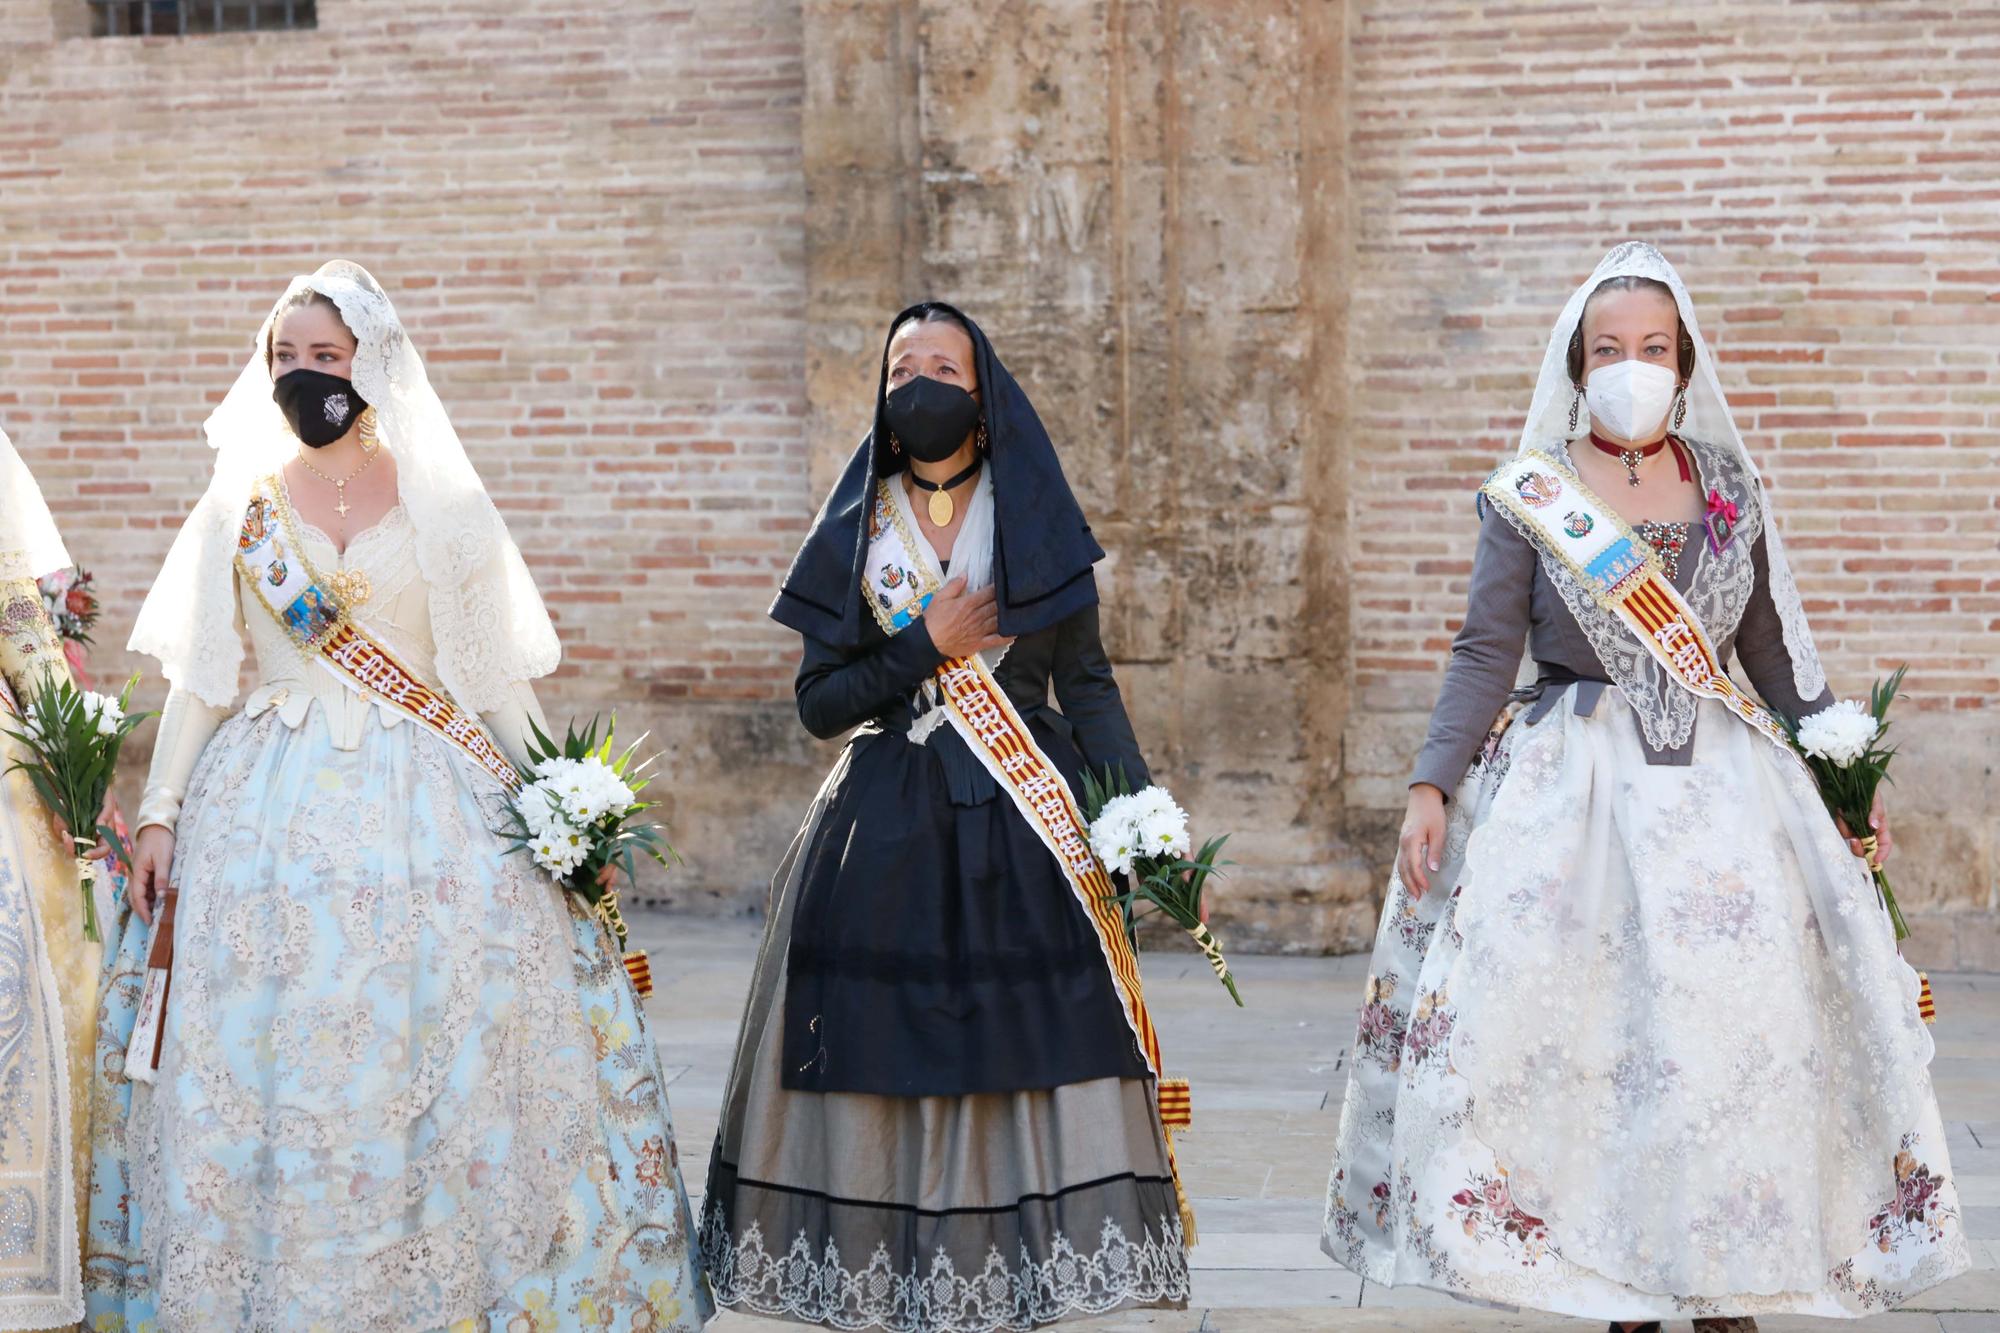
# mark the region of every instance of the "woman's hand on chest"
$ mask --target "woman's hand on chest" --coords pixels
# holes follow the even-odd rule
[[[933,599],[923,616],[934,647],[948,659],[962,658],[1006,644],[1011,641],[998,633],[997,604],[994,588],[990,586],[973,593],[966,592],[966,578],[961,575],[950,580]]]

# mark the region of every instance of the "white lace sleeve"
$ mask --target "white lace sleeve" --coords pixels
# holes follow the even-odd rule
[[[218,709],[184,687],[173,688],[163,709],[155,737],[153,756],[133,831],[158,825],[171,833],[177,829],[182,804],[203,751],[226,717],[226,709]]]
[[[485,712],[481,718],[511,760],[518,766],[526,766],[528,747],[531,737],[530,726],[538,727],[547,735],[549,725],[532,685],[522,680],[511,685],[499,706]]]

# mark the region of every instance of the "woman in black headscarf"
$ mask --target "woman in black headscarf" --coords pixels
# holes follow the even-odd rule
[[[1184,1307],[1188,1292],[1182,1212],[1159,1104],[1158,1056],[1123,936],[1079,886],[1088,855],[1067,838],[1083,772],[1121,771],[1136,790],[1148,777],[1099,635],[1093,563],[1101,557],[1034,409],[975,324],[954,308],[926,302],[895,317],[885,351],[873,429],[830,494],[771,611],[805,640],[795,689],[802,722],[821,739],[853,731],[778,874],[710,1171],[701,1235],[720,1301],[747,1311],[829,1326],[921,1333],[1019,1329],[1130,1305]]]

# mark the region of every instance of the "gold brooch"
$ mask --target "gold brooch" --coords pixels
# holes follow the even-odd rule
[[[344,610],[350,610],[365,604],[371,595],[372,586],[366,573],[358,569],[339,571],[327,578],[329,589]]]

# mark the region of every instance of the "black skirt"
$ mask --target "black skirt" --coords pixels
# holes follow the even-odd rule
[[[1149,1078],[1093,926],[1052,854],[947,722],[918,745],[899,731],[868,729],[853,737],[847,771],[808,840],[801,893],[787,960],[783,1086],[792,1090],[924,1097],[1044,1089],[1098,1078]],[[1078,792],[1082,763],[1058,720],[1037,712],[1027,719],[1038,744]]]

